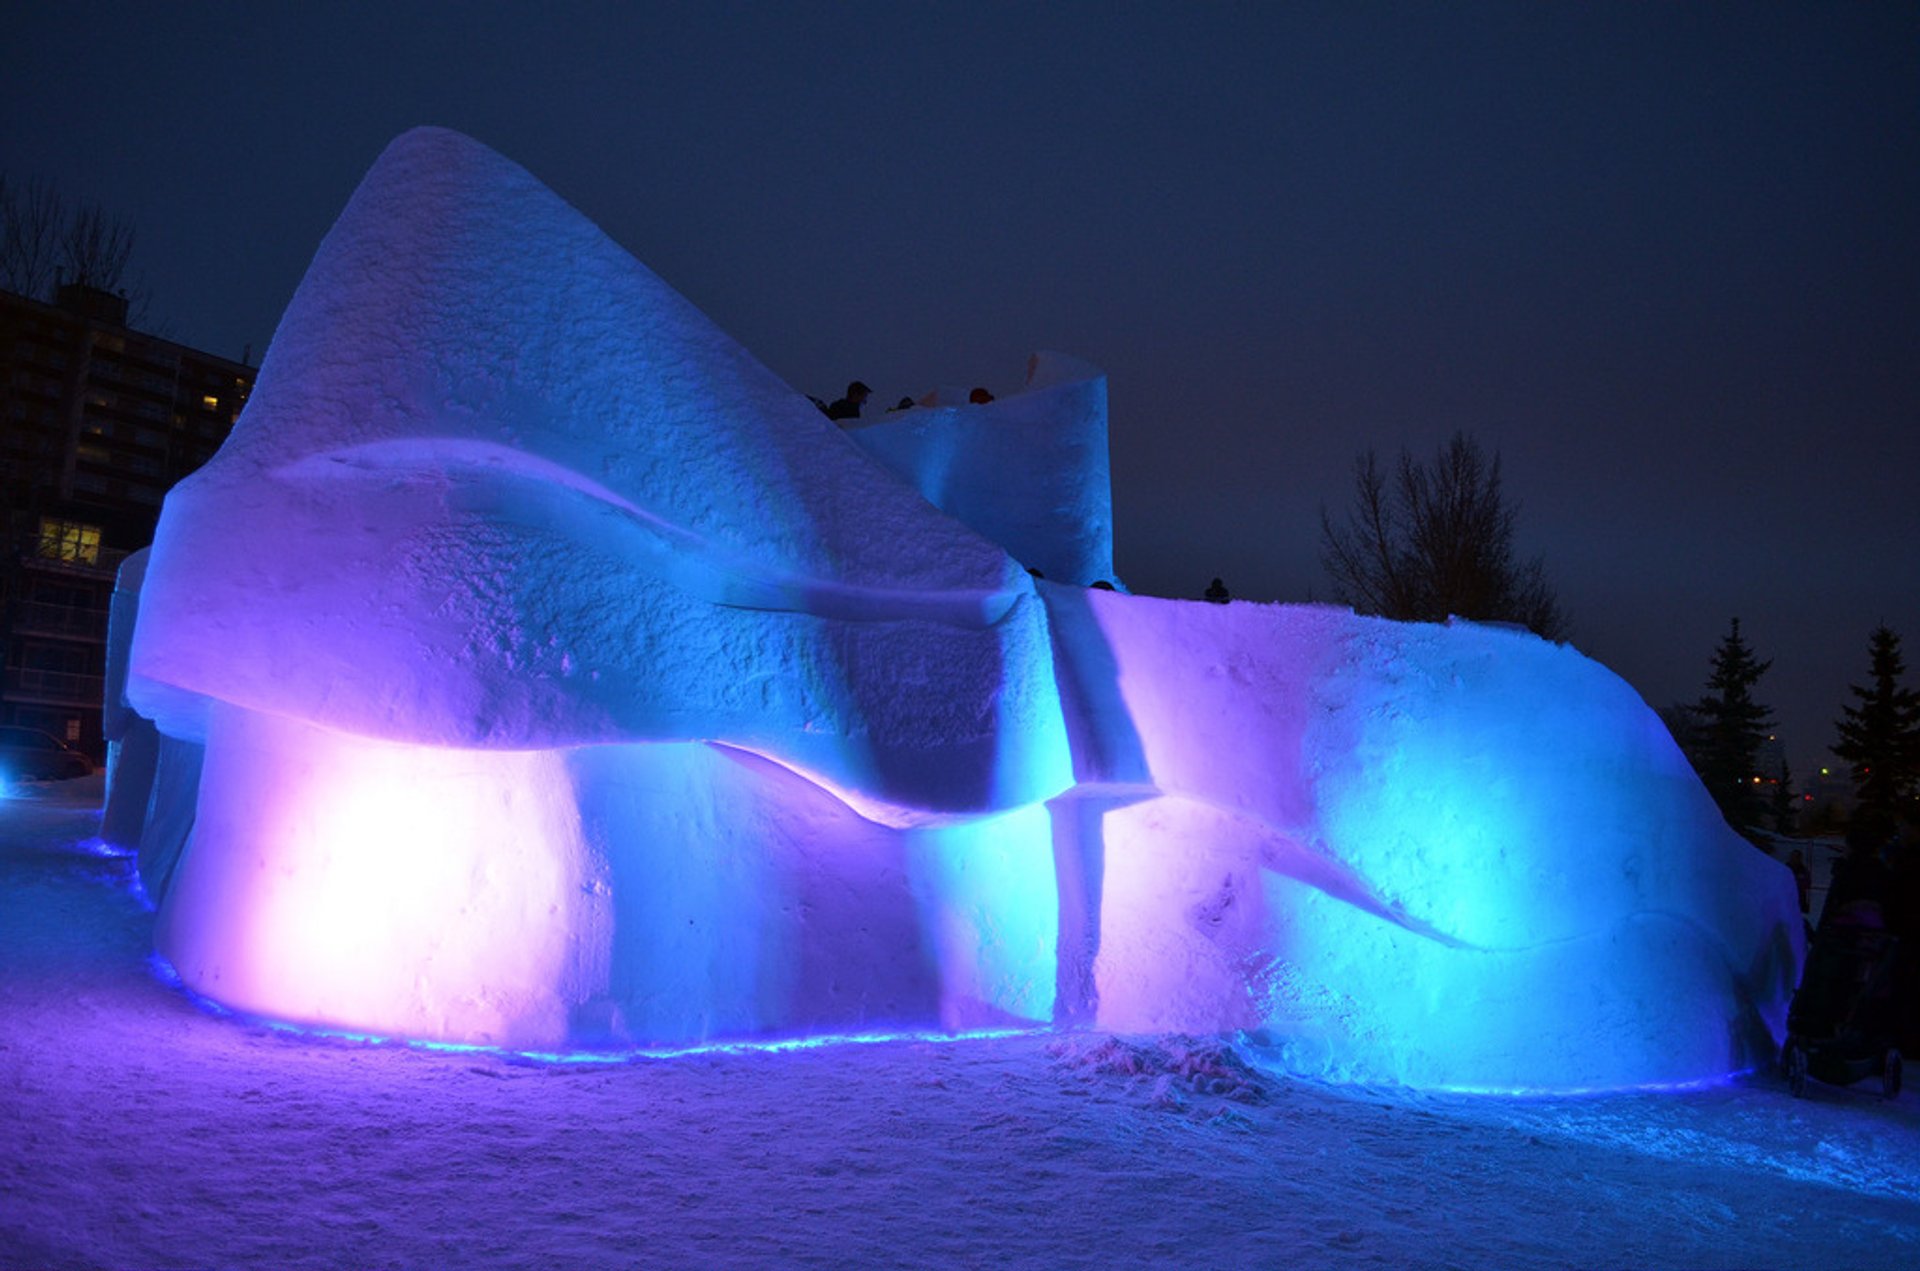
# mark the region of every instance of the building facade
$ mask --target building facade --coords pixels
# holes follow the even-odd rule
[[[253,368],[130,329],[125,298],[84,286],[65,286],[51,304],[0,290],[0,624],[0,722],[42,729],[103,761],[102,697],[108,612],[116,570],[128,553],[150,544],[165,491],[210,458],[231,429],[253,384]]]

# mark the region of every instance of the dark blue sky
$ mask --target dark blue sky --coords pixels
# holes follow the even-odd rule
[[[1119,571],[1135,590],[1192,596],[1216,573],[1249,599],[1324,599],[1317,511],[1343,502],[1357,451],[1432,450],[1460,427],[1502,452],[1526,551],[1544,554],[1582,647],[1630,679],[1654,705],[1696,696],[1731,615],[1774,666],[1760,693],[1777,707],[1797,769],[1822,761],[1847,681],[1864,678],[1869,628],[1888,621],[1920,664],[1920,5],[920,5],[240,5],[3,3],[0,10],[0,171],[102,202],[138,224],[136,267],[170,336],[224,354],[261,353],[313,250],[366,167],[391,136],[422,122],[464,130],[533,170],[800,389],[829,397],[857,375],[887,399],[942,383],[1013,389],[1036,347],[1082,355],[1109,372]]]

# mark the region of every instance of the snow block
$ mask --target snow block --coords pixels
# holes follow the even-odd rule
[[[884,412],[841,423],[850,438],[908,482],[930,502],[1003,547],[1020,562],[1054,580],[1086,585],[1114,578],[1106,378],[1098,369],[1063,354],[1039,353],[1030,360],[1024,391],[978,405],[954,394],[955,403]]]

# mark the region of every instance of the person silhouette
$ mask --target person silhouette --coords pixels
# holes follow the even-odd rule
[[[1800,849],[1794,849],[1790,853],[1786,863],[1793,875],[1796,883],[1800,911],[1804,916],[1809,909],[1812,878],[1810,869]]]
[[[871,389],[861,381],[856,380],[849,383],[845,396],[837,400],[826,408],[827,418],[834,420],[840,420],[860,417],[861,408],[871,394]]]

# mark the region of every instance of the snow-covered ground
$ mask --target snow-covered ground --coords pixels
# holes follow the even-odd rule
[[[1524,1100],[1329,1086],[1257,1070],[1245,1048],[1172,1037],[1034,1034],[937,1042],[903,1040],[586,1064],[540,1064],[504,1056],[296,1036],[208,1012],[164,982],[149,963],[151,917],[130,886],[131,862],[89,848],[101,788],[97,779],[29,789],[0,804],[0,1266],[257,1266],[1186,1265],[1911,1267],[1920,1264],[1920,1096],[1885,1102],[1873,1081],[1795,1101],[1772,1073],[1693,1091]]]

